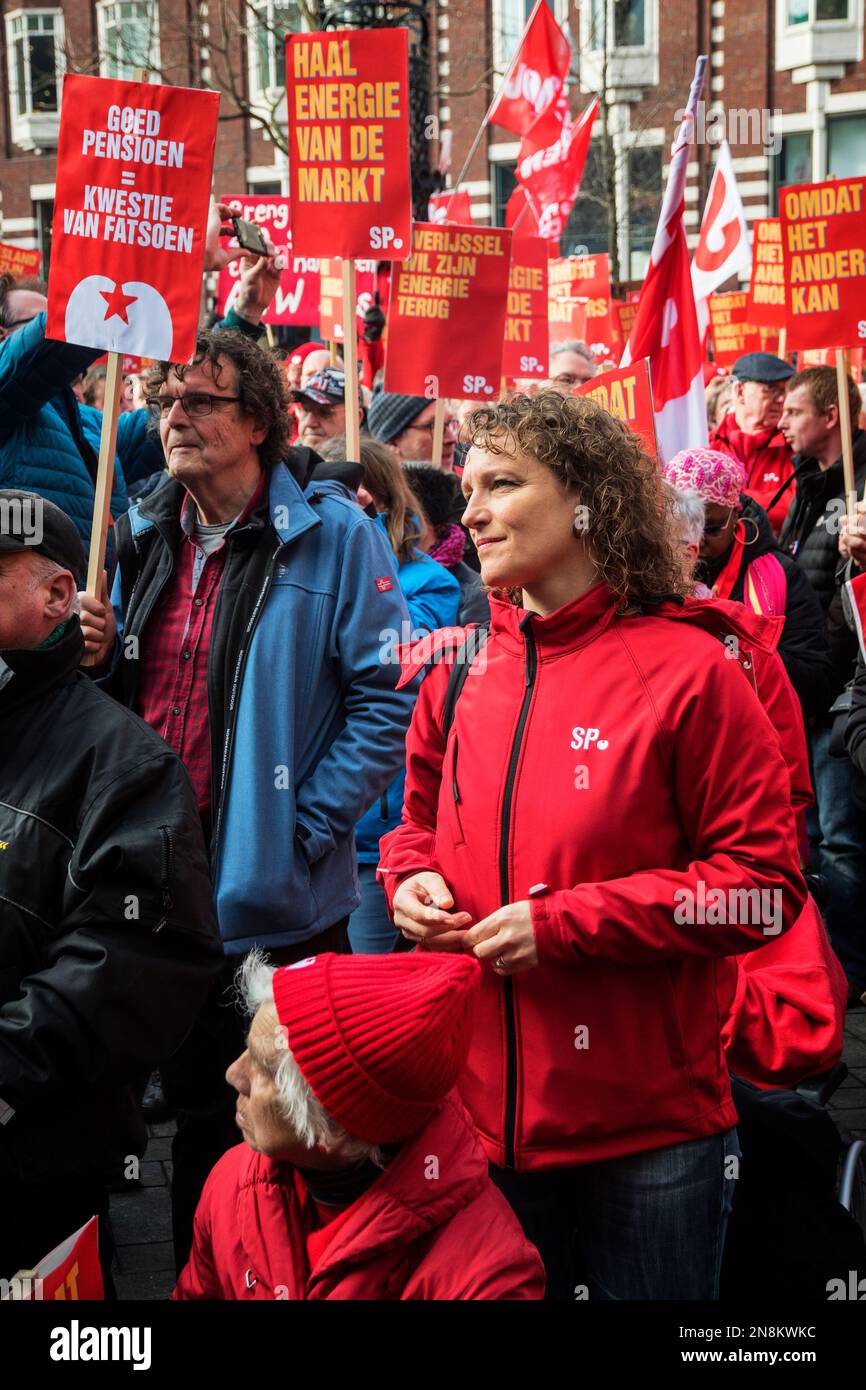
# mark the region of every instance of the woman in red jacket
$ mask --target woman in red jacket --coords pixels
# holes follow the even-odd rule
[[[478,1015],[459,1089],[479,1129],[495,1176],[545,1260],[551,1297],[574,1297],[573,1237],[578,1241],[581,1287],[597,1298],[714,1298],[736,1151],[735,1119],[720,1032],[737,981],[735,956],[772,939],[794,922],[806,896],[794,848],[787,774],[771,727],[726,642],[734,606],[685,599],[657,467],[632,434],[592,402],[547,392],[476,412],[463,488],[469,502],[465,517],[492,594],[490,636],[470,669],[443,737],[443,703],[450,675],[446,634],[418,698],[409,737],[404,822],[382,840],[381,873],[399,929],[429,950],[471,951],[484,965]],[[403,673],[411,680],[429,645]]]

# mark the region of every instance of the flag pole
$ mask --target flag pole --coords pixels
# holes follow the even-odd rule
[[[342,260],[342,272],[343,294],[342,314],[344,329],[344,395],[346,426],[346,457],[349,462],[360,463],[360,444],[358,410],[359,395],[356,314],[357,293],[356,288],[356,269],[354,259],[347,257]]]
[[[501,96],[504,89],[510,79],[528,31],[541,5],[547,3],[547,0],[536,0],[502,80],[490,103],[452,190],[446,209],[446,217],[450,212],[451,204],[469,168],[490,120],[492,113]]]

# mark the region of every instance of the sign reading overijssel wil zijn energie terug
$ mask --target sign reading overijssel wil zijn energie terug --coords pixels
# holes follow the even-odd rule
[[[293,244],[295,255],[403,260],[410,255],[411,217],[408,122],[408,31],[404,28],[345,31],[287,35],[286,77]]]
[[[59,136],[47,331],[48,337],[109,351],[180,362],[193,355],[200,306],[201,280],[219,99],[218,93],[68,74],[64,80]]]

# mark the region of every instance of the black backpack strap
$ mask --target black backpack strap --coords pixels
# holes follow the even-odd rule
[[[489,636],[489,624],[482,624],[471,628],[463,643],[456,649],[444,697],[442,721],[443,740],[447,742],[448,734],[453,723],[456,705],[471,666]]]

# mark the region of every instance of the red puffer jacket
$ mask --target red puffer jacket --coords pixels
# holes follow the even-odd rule
[[[192,1254],[171,1297],[177,1300],[540,1300],[544,1292],[544,1271],[536,1249],[528,1243],[513,1212],[489,1178],[486,1158],[463,1105],[454,1093],[438,1108],[428,1125],[405,1146],[368,1191],[336,1219],[332,1239],[327,1239],[328,1227],[315,1235],[318,1257],[312,1259],[307,1244],[312,1228],[301,1184],[290,1165],[277,1163],[240,1144],[226,1153],[209,1175],[196,1213]]]
[[[435,664],[422,684],[408,737],[404,823],[381,840],[381,877],[391,900],[400,878],[428,867],[439,871],[475,922],[544,884],[532,907],[540,965],[504,980],[485,968],[470,1053],[460,1088],[493,1163],[539,1170],[612,1158],[721,1132],[736,1122],[720,1035],[738,981],[735,955],[753,949],[793,923],[805,900],[790,806],[789,778],[772,728],[722,634],[759,647],[766,620],[725,602],[666,604],[653,615],[622,616],[608,588],[601,584],[544,619],[493,598],[491,635],[460,696],[445,749],[440,716],[449,667]],[[726,911],[707,910],[707,894],[722,889]],[[751,913],[741,894],[751,889]]]

